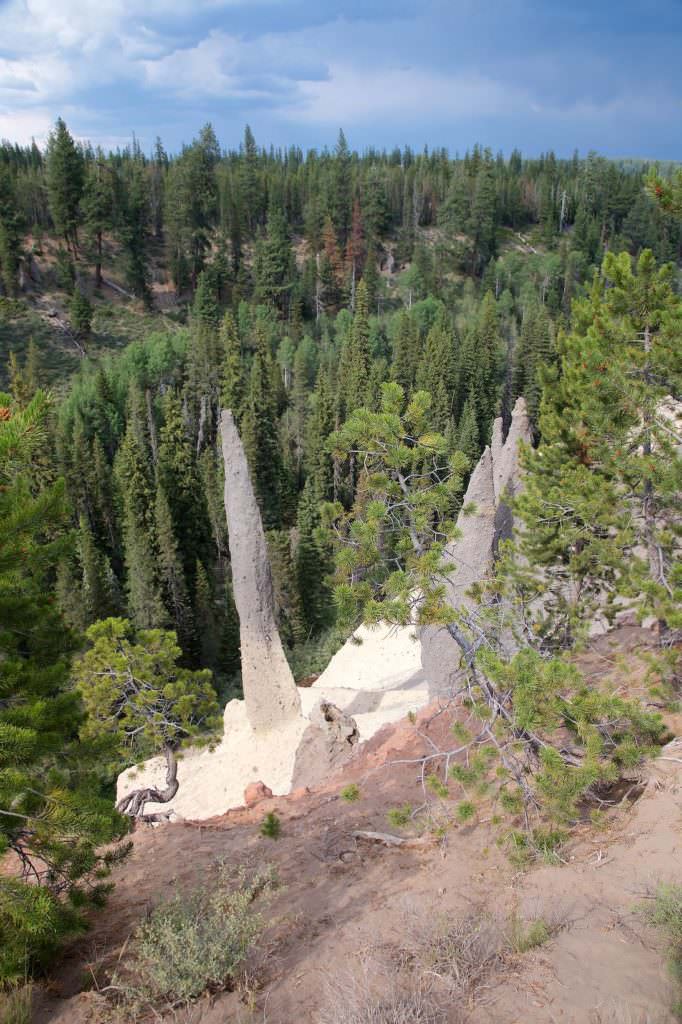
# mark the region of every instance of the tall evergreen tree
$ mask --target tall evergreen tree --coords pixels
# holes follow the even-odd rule
[[[14,296],[17,290],[22,238],[21,227],[21,218],[19,213],[15,187],[9,167],[5,165],[0,165],[0,278],[5,295]]]
[[[113,228],[113,192],[112,169],[105,163],[104,154],[98,150],[95,162],[89,165],[85,178],[82,207],[88,239],[93,248],[93,260],[95,267],[95,284],[98,289],[102,286],[103,235]]]
[[[59,117],[48,139],[46,154],[47,183],[50,213],[57,232],[63,236],[67,246],[77,256],[78,240],[79,206],[83,192],[85,168],[82,152],[75,143],[64,121]]]
[[[242,437],[265,529],[277,529],[282,525],[284,481],[284,472],[277,428],[277,403],[274,391],[273,361],[266,337],[261,328],[258,333],[256,350],[253,357],[241,424]]]
[[[47,488],[39,487],[32,459],[47,442],[47,400],[39,391],[23,411],[14,407],[10,397],[0,393],[0,662],[2,666],[2,700],[0,704],[0,856],[12,850],[20,867],[19,874],[0,876],[0,984],[22,983],[35,966],[45,962],[64,935],[83,928],[83,910],[90,895],[94,900],[103,896],[103,886],[95,880],[106,866],[97,856],[96,848],[124,830],[109,801],[100,798],[96,771],[87,746],[78,743],[78,731],[83,719],[82,705],[69,680],[71,656],[77,640],[67,629],[55,603],[50,580],[61,550],[60,534],[66,525],[63,484],[59,482]]]

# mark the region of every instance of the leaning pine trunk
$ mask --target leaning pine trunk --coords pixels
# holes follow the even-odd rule
[[[166,760],[166,788],[162,790],[151,787],[135,790],[121,799],[116,807],[117,811],[130,817],[152,821],[161,819],[166,816],[162,814],[155,814],[145,815],[144,810],[146,803],[150,802],[159,803],[168,803],[177,793],[179,786],[177,779],[177,762],[174,747],[167,746],[163,749]]]

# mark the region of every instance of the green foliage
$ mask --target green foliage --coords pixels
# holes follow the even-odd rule
[[[341,620],[354,627],[361,618],[371,624],[381,620],[403,624],[414,621],[446,624],[451,616],[440,577],[448,572],[441,557],[446,542],[456,534],[451,516],[454,503],[461,490],[465,461],[460,453],[452,452],[445,438],[431,429],[429,395],[418,391],[406,405],[402,388],[396,382],[382,385],[381,411],[374,412],[364,407],[356,410],[330,441],[336,458],[346,458],[353,455],[362,469],[358,478],[355,504],[349,514],[338,504],[325,506],[324,515],[333,530],[337,547],[335,596]]]
[[[357,801],[360,797],[360,792],[359,787],[354,782],[344,787],[340,792],[340,797],[345,801],[349,803]]]
[[[603,787],[615,783],[623,772],[635,769],[653,755],[665,732],[660,715],[646,712],[638,702],[588,688],[575,668],[560,658],[544,659],[535,651],[525,648],[507,662],[489,654],[481,657],[486,672],[499,689],[509,693],[508,722],[515,737],[530,748],[532,757],[537,759],[533,783],[533,793],[551,819],[564,822],[575,818],[580,802]],[[562,728],[571,734],[574,753],[568,758],[551,739]]]
[[[412,807],[408,802],[401,807],[390,809],[387,813],[387,819],[392,826],[402,828],[410,823],[412,816]]]
[[[672,267],[657,267],[651,253],[645,249],[633,269],[628,253],[608,254],[588,298],[574,303],[572,332],[559,338],[559,373],[547,378],[538,422],[542,440],[538,449],[525,451],[526,486],[515,507],[526,527],[517,544],[527,569],[517,563],[515,581],[526,603],[542,592],[545,615],[536,623],[539,637],[554,645],[568,642],[600,604],[609,618],[624,599],[642,614],[654,614],[671,629],[678,628],[681,603],[679,570],[680,535],[676,505],[682,481],[680,462],[675,453],[676,438],[665,408],[668,394],[678,394],[682,380],[682,359],[678,342],[682,315],[682,302],[672,289]]]
[[[266,813],[260,827],[260,833],[265,837],[273,839],[278,839],[281,834],[281,819],[277,816],[275,812],[271,811]]]
[[[457,818],[461,823],[465,823],[473,818],[476,812],[475,804],[470,801],[463,801],[458,804],[456,811]]]
[[[135,631],[128,620],[110,618],[91,625],[86,634],[91,646],[78,661],[75,668],[75,680],[89,716],[81,732],[85,738],[112,736],[121,757],[129,763],[137,763],[146,756],[168,748],[175,750],[186,742],[206,742],[221,724],[216,697],[209,670],[192,671],[179,666],[180,650],[174,632],[157,629]]]
[[[66,519],[61,481],[43,487],[40,457],[47,440],[48,399],[39,391],[22,411],[16,407],[9,396],[0,395],[0,405],[6,412],[0,420],[0,660],[2,667],[0,714],[0,854],[12,850],[22,869],[16,878],[5,876],[0,880],[0,983],[17,982],[52,955],[64,935],[83,928],[85,904],[100,901],[107,890],[101,880],[107,873],[108,859],[97,856],[96,847],[125,832],[125,824],[101,795],[95,758],[100,752],[90,744],[78,744],[78,732],[83,720],[83,705],[69,682],[70,661],[76,638],[67,630],[55,606],[49,583],[64,544],[63,533]]]
[[[127,948],[124,969],[115,976],[113,983],[122,996],[123,1005],[132,1011],[165,1006],[179,1007],[191,1003],[206,991],[218,991],[235,982],[239,971],[266,926],[266,922],[256,904],[266,905],[275,887],[273,871],[266,869],[250,877],[244,869],[231,873],[223,864],[216,880],[193,891],[179,895],[155,908],[147,920],[134,933]]]
[[[673,977],[678,996],[673,1008],[675,1015],[679,1017],[682,1000],[678,995],[682,990],[682,886],[674,884],[662,883],[657,888],[651,903],[644,904],[641,908],[641,912],[648,923],[662,932],[667,944],[669,970]]]
[[[84,184],[84,161],[82,152],[74,141],[62,119],[58,118],[48,140],[46,155],[47,169],[47,183],[50,211],[56,229],[65,239],[68,245],[76,246],[79,206]]]
[[[88,337],[91,330],[93,311],[92,306],[86,295],[77,287],[73,293],[69,306],[69,312],[72,328],[77,336],[84,339]]]
[[[519,955],[546,944],[549,940],[552,933],[546,921],[542,918],[536,918],[528,922],[521,919],[517,913],[513,913],[510,918],[508,930],[508,940],[511,950]]]

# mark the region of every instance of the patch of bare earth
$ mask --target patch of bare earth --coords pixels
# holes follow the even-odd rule
[[[474,823],[450,824],[441,840],[427,830],[391,828],[385,816],[392,807],[423,804],[420,768],[413,760],[452,741],[448,711],[434,717],[434,706],[421,712],[415,725],[407,720],[382,730],[335,779],[314,791],[273,798],[199,825],[187,822],[137,828],[131,855],[115,872],[116,888],[105,911],[94,917],[92,930],[69,950],[44,991],[35,1024],[90,1024],[104,1019],[104,996],[79,989],[105,985],[135,926],[154,905],[184,886],[210,885],[218,862],[275,865],[282,887],[270,909],[272,922],[256,972],[259,982],[241,991],[217,994],[167,1019],[202,1024],[259,1022],[273,1024],[342,1024],[358,1021],[397,1022],[395,1007],[416,1007],[413,1019],[476,1024],[606,1024],[610,1021],[657,1024],[672,1022],[672,994],[659,939],[643,922],[635,907],[658,880],[680,882],[682,748],[670,745],[649,772],[641,797],[633,802],[632,795],[608,813],[604,827],[579,826],[559,866],[542,865],[520,872],[496,845],[497,832],[483,808]],[[513,915],[526,920],[541,917],[555,926],[547,943],[523,953],[491,954],[490,968],[470,986],[454,986],[447,969],[423,969],[419,990],[402,995],[401,987],[415,967],[408,939],[416,920],[422,933],[444,921],[458,922],[477,916],[505,923]],[[630,627],[596,641],[580,660],[586,673],[634,688],[644,686],[645,666],[641,656],[652,642],[649,633]],[[348,1009],[365,983],[394,1016],[354,1017]],[[258,831],[265,812],[274,809],[282,821],[281,838],[270,841]],[[434,823],[454,818],[454,799],[432,801]],[[357,832],[388,832],[411,840],[395,847],[361,836]],[[357,784],[360,799],[346,803],[339,792],[351,783]],[[428,1016],[435,1005],[440,1016]]]

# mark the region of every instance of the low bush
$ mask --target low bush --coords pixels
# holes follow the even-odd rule
[[[111,991],[118,992],[130,1010],[162,1005],[174,1007],[187,1005],[206,991],[217,991],[234,986],[237,975],[265,926],[265,920],[254,904],[267,900],[275,885],[274,873],[268,868],[249,877],[244,869],[232,874],[222,865],[215,885],[178,896],[156,908],[145,923],[136,930],[128,947],[124,974],[113,979]]]
[[[472,992],[490,974],[501,967],[505,944],[504,933],[498,921],[491,915],[479,912],[475,912],[458,918],[451,918],[445,914],[414,918],[408,927],[408,938],[404,952],[418,974],[437,979],[445,985],[449,994],[462,994]]]
[[[642,907],[643,916],[648,923],[661,931],[665,937],[668,949],[668,963],[670,971],[676,983],[678,997],[672,1007],[674,1015],[682,1020],[682,885],[661,883],[656,890],[651,903]]]
[[[406,804],[401,807],[390,809],[387,813],[387,819],[392,826],[397,827],[405,827],[411,819],[412,815],[412,808],[410,804]]]
[[[277,813],[271,811],[266,814],[261,824],[260,833],[265,837],[275,839],[279,838],[281,831],[281,819],[275,814]]]
[[[552,937],[553,929],[544,918],[538,917],[525,922],[514,912],[510,917],[507,933],[507,940],[510,948],[513,952],[521,954],[545,944]]]

